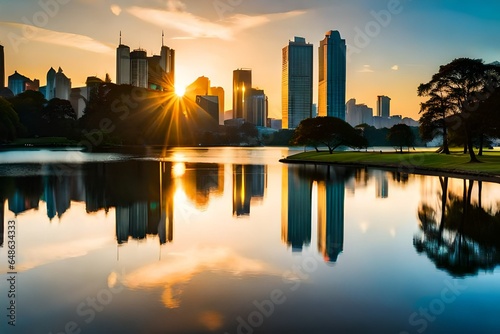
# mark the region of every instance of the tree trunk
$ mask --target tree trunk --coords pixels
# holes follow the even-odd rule
[[[443,148],[442,153],[447,155],[451,154],[450,153],[448,142],[448,131],[446,125],[443,128]]]
[[[478,156],[482,156],[483,154],[484,137],[485,136],[481,133],[480,135],[479,150]]]
[[[480,162],[477,158],[475,153],[474,150],[471,132],[468,124],[465,126],[466,130],[466,140],[467,146],[469,153],[470,159],[470,163],[478,163]]]

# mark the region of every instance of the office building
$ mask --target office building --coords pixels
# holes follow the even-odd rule
[[[36,80],[32,80],[20,74],[16,71],[15,72],[15,73],[9,76],[8,79],[8,87],[12,92],[15,96],[27,90],[39,91],[39,80],[35,79]]]
[[[318,108],[318,116],[325,116],[336,117],[345,120],[345,114],[346,76],[346,42],[341,37],[339,31],[329,31],[320,43],[319,52],[319,65]]]
[[[55,97],[61,99],[65,100],[69,100],[70,99],[71,91],[71,80],[64,74],[62,69],[60,67],[55,75]]]
[[[223,88],[221,87],[210,87],[209,91],[209,95],[218,97],[219,107],[219,125],[223,125],[224,123],[225,99],[225,92]]]
[[[133,86],[143,88],[148,88],[148,65],[147,54],[145,50],[140,49],[136,49],[130,53],[130,84]]]
[[[245,119],[249,122],[261,127],[265,127],[267,122],[268,106],[268,97],[265,95],[264,90],[256,89],[252,88],[248,98],[247,115]]]
[[[380,117],[389,118],[390,116],[390,103],[391,99],[389,97],[385,96],[378,96],[377,101],[377,116]]]
[[[350,99],[346,105],[346,122],[350,124],[350,125],[354,127],[362,124],[366,124],[372,126],[373,124],[373,109],[368,107],[366,104],[357,104],[355,99]]]
[[[197,95],[196,98],[196,104],[208,114],[214,121],[218,126],[219,123],[219,103],[218,98],[217,96],[201,95]]]
[[[3,88],[5,88],[5,62],[4,53],[4,49],[3,45],[0,45],[0,89]]]
[[[238,69],[233,72],[233,119],[241,118],[246,119],[247,117],[248,99],[252,86],[252,73],[251,69]]]
[[[121,33],[120,31],[120,43],[117,49],[116,60],[116,81],[118,85],[129,84],[138,87],[146,88],[154,90],[173,92],[175,83],[175,50],[164,45],[163,40],[164,36],[162,32],[162,46],[160,51],[160,55],[154,55],[148,58],[145,50],[138,49],[131,52],[129,46],[122,44]]]
[[[313,45],[306,43],[306,39],[299,37],[295,37],[294,41],[290,41],[288,46],[282,48],[282,112],[283,128],[288,129],[296,129],[302,120],[313,117],[312,113],[313,95]]]
[[[121,43],[121,31],[120,33],[120,43],[117,49],[116,70],[116,83],[119,85],[126,84],[126,85],[130,84],[130,47]]]

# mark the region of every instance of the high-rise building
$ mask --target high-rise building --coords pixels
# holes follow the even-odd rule
[[[257,126],[265,127],[267,122],[268,106],[268,98],[265,94],[263,90],[251,88],[248,98],[247,112],[247,116],[245,118],[248,122],[252,123]]]
[[[55,76],[55,97],[61,99],[65,100],[69,100],[70,99],[71,91],[71,80],[64,74],[62,69],[59,67],[58,71]]]
[[[47,82],[45,92],[45,96],[46,100],[50,100],[54,98],[55,98],[56,77],[56,71],[51,67],[47,73]]]
[[[165,89],[170,91],[174,91],[175,83],[175,50],[168,47],[164,45],[163,40],[164,35],[162,31],[162,45],[160,55],[161,59],[160,66],[164,73],[165,73],[164,80]]]
[[[390,103],[391,99],[389,97],[385,96],[378,96],[377,99],[377,116],[387,118],[391,117],[390,116]]]
[[[339,31],[329,31],[320,43],[319,52],[319,59],[318,116],[327,116],[336,117],[345,120],[346,72],[346,42],[341,37]]]
[[[116,81],[119,85],[123,84],[163,91],[174,91],[175,79],[175,50],[168,47],[163,44],[163,32],[162,35],[162,45],[160,55],[154,55],[148,58],[145,51],[140,49],[131,52],[129,46],[122,44],[121,35],[120,31],[120,43],[117,49],[116,62]]]
[[[5,86],[5,64],[4,53],[4,49],[3,45],[0,45],[0,88],[4,88]]]
[[[373,124],[373,109],[368,107],[366,104],[357,104],[356,99],[352,99],[347,102],[346,107],[346,122],[353,126],[353,127],[362,124],[366,124],[372,126]]]
[[[32,80],[20,74],[16,71],[15,72],[15,73],[9,76],[8,79],[8,87],[12,92],[15,95],[19,94],[27,90],[39,91],[39,80],[35,79],[36,80]]]
[[[121,31],[120,33],[120,41],[119,45],[117,49],[116,68],[116,83],[119,85],[126,84],[130,84],[130,69],[131,71],[130,62],[130,47],[122,44],[121,37]]]
[[[217,96],[201,95],[197,95],[196,98],[196,102],[199,107],[203,109],[206,113],[210,115],[217,125],[219,124],[219,101]]]
[[[249,94],[251,90],[252,86],[252,73],[251,69],[238,69],[233,72],[233,119],[240,118],[247,119],[248,100]]]
[[[224,124],[224,120],[225,102],[225,92],[223,88],[221,87],[210,87],[209,91],[209,95],[216,96],[218,97],[219,107],[219,124],[222,125]]]
[[[313,45],[306,43],[306,39],[299,37],[295,37],[294,41],[290,41],[288,46],[282,48],[282,112],[283,128],[288,129],[292,129],[297,128],[301,121],[312,117],[313,75]]]
[[[148,65],[147,54],[145,50],[140,49],[136,49],[130,53],[130,84],[133,86],[143,88],[148,88]]]

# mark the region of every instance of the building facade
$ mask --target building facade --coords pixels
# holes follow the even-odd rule
[[[380,117],[389,118],[390,116],[390,103],[391,99],[389,97],[385,96],[378,96],[377,99],[377,116]]]
[[[22,75],[15,71],[16,72],[8,77],[8,88],[12,91],[13,95],[17,95],[23,92],[27,90],[39,91],[39,79],[32,80]]]
[[[0,89],[5,87],[5,62],[4,53],[4,49],[3,45],[0,45]]]
[[[124,85],[129,85],[131,76],[130,75],[131,66],[130,65],[130,47],[127,46],[120,43],[117,49],[116,70],[116,83],[119,85],[126,84]],[[121,43],[121,37],[120,40]]]
[[[248,108],[248,99],[252,86],[252,73],[251,69],[238,69],[233,71],[233,119],[240,118],[246,119],[248,114],[247,110]]]
[[[283,128],[288,129],[293,129],[297,128],[302,120],[312,117],[313,91],[313,45],[306,43],[305,39],[301,37],[295,37],[294,41],[290,41],[288,46],[282,49],[282,112]]]
[[[325,116],[336,117],[345,120],[346,90],[346,42],[341,37],[339,31],[329,31],[320,43],[319,52],[319,75],[318,98],[318,116]]]
[[[130,84],[133,86],[143,88],[148,88],[148,65],[147,54],[145,50],[140,49],[136,49],[130,53]]]

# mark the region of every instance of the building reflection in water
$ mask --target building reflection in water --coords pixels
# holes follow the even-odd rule
[[[91,163],[79,165],[34,165],[27,167],[25,173],[31,176],[4,177],[0,178],[0,193],[4,206],[4,199],[8,198],[8,207],[16,216],[30,210],[39,208],[40,200],[45,201],[47,216],[51,222],[56,216],[60,219],[69,208],[72,202],[85,202],[87,213],[104,210],[108,212],[110,208],[116,208],[116,236],[118,244],[126,242],[130,237],[136,239],[144,239],[148,235],[158,235],[161,245],[173,240],[174,194],[171,163],[150,161],[128,161],[108,163]]]
[[[324,166],[284,166],[282,176],[282,240],[295,251],[301,251],[304,246],[308,246],[311,241],[312,224],[316,222],[318,237],[317,244],[318,250],[327,262],[336,262],[339,255],[343,250],[344,230],[344,206],[346,181],[354,174],[347,169]],[[317,188],[317,221],[313,223],[313,190]]]
[[[232,192],[233,206],[233,216],[246,216],[250,215],[250,209],[251,201],[261,201],[264,199],[267,186],[267,166],[259,165],[233,165],[233,188]]]
[[[389,185],[388,172],[380,170],[376,170],[374,171],[373,171],[375,179],[376,197],[379,198],[384,199],[388,198],[389,194]]]

